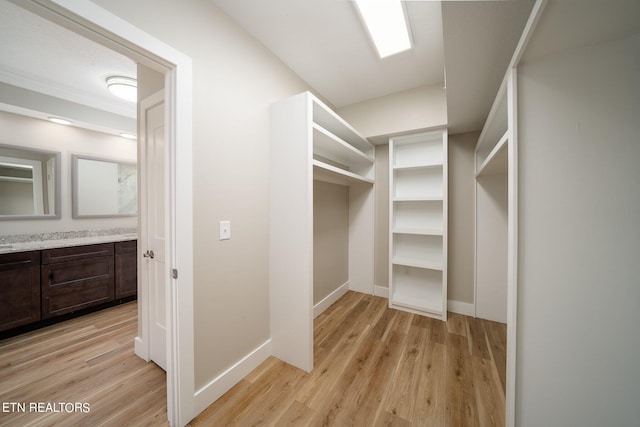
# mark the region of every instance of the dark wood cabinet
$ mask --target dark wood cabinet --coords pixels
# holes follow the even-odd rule
[[[42,319],[72,312],[114,300],[114,243],[102,244],[43,250],[42,255],[41,277],[42,305]]]
[[[40,251],[0,254],[0,332],[40,320]]]
[[[126,241],[4,254],[0,254],[0,330],[1,336],[8,336],[45,325],[58,320],[74,316],[107,306],[132,300],[137,297],[137,240]]]
[[[115,243],[115,298],[118,299],[137,295],[137,240],[119,242]]]

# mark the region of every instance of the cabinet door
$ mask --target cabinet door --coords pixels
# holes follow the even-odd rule
[[[115,244],[115,298],[118,299],[137,295],[137,241],[133,241],[119,242]]]
[[[48,250],[43,252],[43,264],[41,268],[42,292],[42,315],[43,319],[79,310],[114,300],[114,258],[113,243],[108,244]]]
[[[40,320],[40,251],[0,255],[0,331],[6,330]]]

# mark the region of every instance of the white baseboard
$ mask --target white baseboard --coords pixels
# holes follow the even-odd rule
[[[213,380],[199,390],[194,395],[194,413],[199,414],[210,405],[241,380],[271,355],[271,339],[269,339],[248,354]]]
[[[147,362],[151,361],[150,360],[149,356],[148,347],[146,344],[140,337],[136,336],[134,340],[134,353],[139,357]]]
[[[447,300],[447,310],[454,313],[468,316],[475,317],[475,308],[474,304],[451,300]]]
[[[387,287],[375,285],[374,295],[377,296],[387,298],[389,297],[389,288]]]
[[[319,302],[313,306],[313,313],[314,319],[345,294],[349,289],[349,281],[340,286],[335,290]]]

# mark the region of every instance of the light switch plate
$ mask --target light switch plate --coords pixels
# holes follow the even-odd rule
[[[231,238],[230,223],[229,219],[224,221],[220,221],[219,226],[219,239],[222,240],[226,240]]]

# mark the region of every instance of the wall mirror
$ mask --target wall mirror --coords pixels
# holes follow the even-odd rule
[[[137,164],[132,162],[76,155],[72,155],[72,218],[118,217],[137,215]]]
[[[60,170],[61,154],[56,152],[10,145],[0,144],[0,220],[60,219]]]

